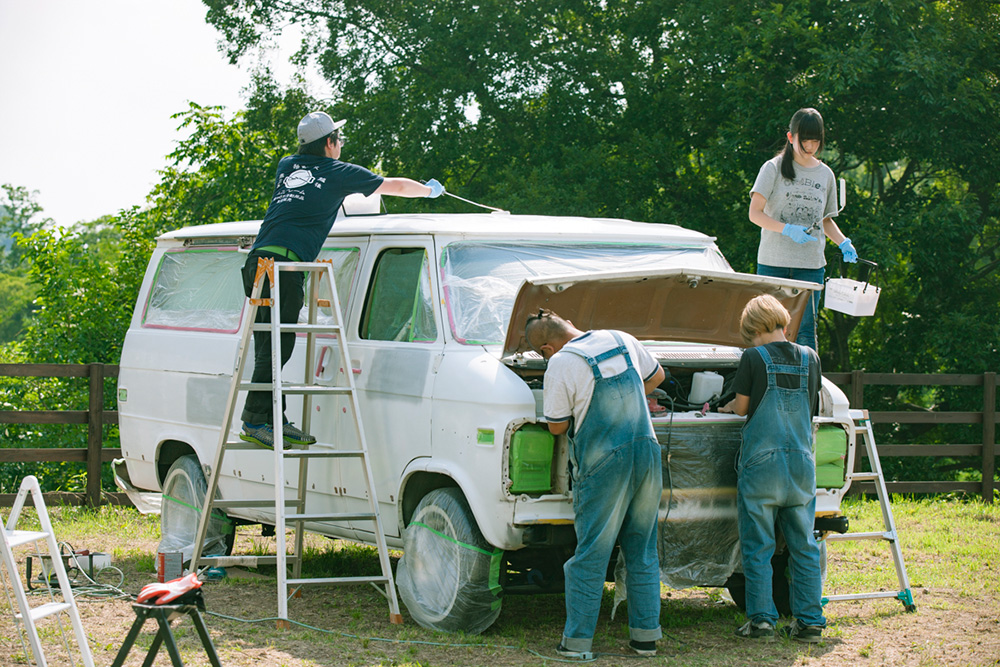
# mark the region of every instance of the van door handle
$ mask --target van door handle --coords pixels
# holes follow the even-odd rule
[[[320,378],[322,374],[325,369],[324,361],[329,348],[326,346],[322,346],[321,353],[317,365],[315,373],[315,377]]]

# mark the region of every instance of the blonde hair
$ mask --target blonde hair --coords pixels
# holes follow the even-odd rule
[[[790,315],[787,309],[773,296],[765,294],[751,299],[745,306],[740,319],[740,333],[743,340],[747,345],[751,345],[755,336],[787,327],[790,321]]]

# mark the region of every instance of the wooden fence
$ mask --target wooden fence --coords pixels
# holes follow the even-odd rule
[[[998,419],[996,396],[996,372],[988,372],[981,374],[909,374],[871,373],[857,370],[847,373],[826,373],[826,377],[843,388],[853,409],[864,405],[864,387],[875,385],[914,386],[963,386],[982,387],[982,410],[973,412],[907,411],[869,411],[872,424],[961,424],[981,425],[981,438],[980,443],[931,445],[917,444],[902,444],[884,445],[878,444],[879,434],[877,429],[875,435],[880,458],[920,456],[933,457],[976,457],[981,459],[982,482],[941,481],[887,481],[887,488],[892,493],[920,493],[963,492],[981,495],[984,501],[993,502],[995,489],[1000,488],[995,480],[996,426]],[[873,492],[873,483],[864,481],[855,491]],[[858,456],[855,461],[856,469],[860,468],[863,456]]]
[[[121,448],[103,448],[103,425],[119,423],[117,410],[104,410],[104,378],[117,378],[119,366],[95,363],[83,365],[63,364],[0,364],[0,377],[38,377],[89,378],[89,402],[87,410],[40,411],[0,411],[0,424],[87,424],[86,447],[68,448],[14,448],[0,447],[0,464],[11,462],[86,462],[86,493],[48,492],[44,494],[47,503],[98,507],[103,501],[115,504],[130,504],[125,493],[104,493],[102,498],[101,485],[102,465],[121,456]],[[12,506],[16,493],[0,494],[0,506]]]
[[[901,411],[869,412],[873,424],[981,424],[980,443],[932,445],[910,444],[879,445],[880,456],[981,457],[982,482],[936,481],[891,481],[886,484],[891,493],[917,493],[962,492],[980,494],[986,502],[994,501],[994,490],[1000,487],[995,481],[996,429],[998,414],[996,403],[996,373],[970,374],[894,374],[853,371],[848,373],[827,373],[826,377],[843,388],[854,408],[864,406],[864,387],[875,385],[918,386],[982,386],[982,411],[970,412]],[[0,463],[33,461],[42,462],[83,461],[87,467],[86,494],[53,492],[45,494],[48,502],[97,507],[102,502],[129,504],[125,493],[101,493],[101,469],[103,464],[121,456],[120,448],[103,448],[102,435],[104,424],[118,424],[118,411],[103,409],[104,379],[118,377],[118,366],[101,364],[74,365],[64,364],[0,364],[0,377],[89,377],[89,408],[85,411],[0,411],[0,424],[88,424],[87,446],[83,448],[0,448]],[[15,494],[0,494],[0,506],[11,506]],[[872,483],[860,483],[855,491],[872,492]],[[862,456],[857,456],[856,466],[862,466]]]

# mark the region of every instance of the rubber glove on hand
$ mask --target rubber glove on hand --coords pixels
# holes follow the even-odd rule
[[[426,195],[426,198],[436,198],[443,194],[445,190],[443,186],[435,179],[430,179],[424,184],[431,188],[430,194]]]
[[[784,236],[788,237],[797,243],[802,244],[818,240],[807,232],[806,232],[805,228],[797,225],[785,224],[781,233]]]
[[[856,263],[858,260],[858,256],[857,252],[849,238],[845,238],[845,240],[839,244],[839,248],[842,252],[843,260],[848,263]]]

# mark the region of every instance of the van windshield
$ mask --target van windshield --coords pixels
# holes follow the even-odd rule
[[[450,324],[455,340],[466,344],[491,345],[503,343],[518,288],[525,278],[609,271],[644,270],[656,271],[681,267],[727,271],[733,270],[716,247],[710,246],[593,243],[527,244],[456,242],[446,246],[442,255],[442,280]]]

